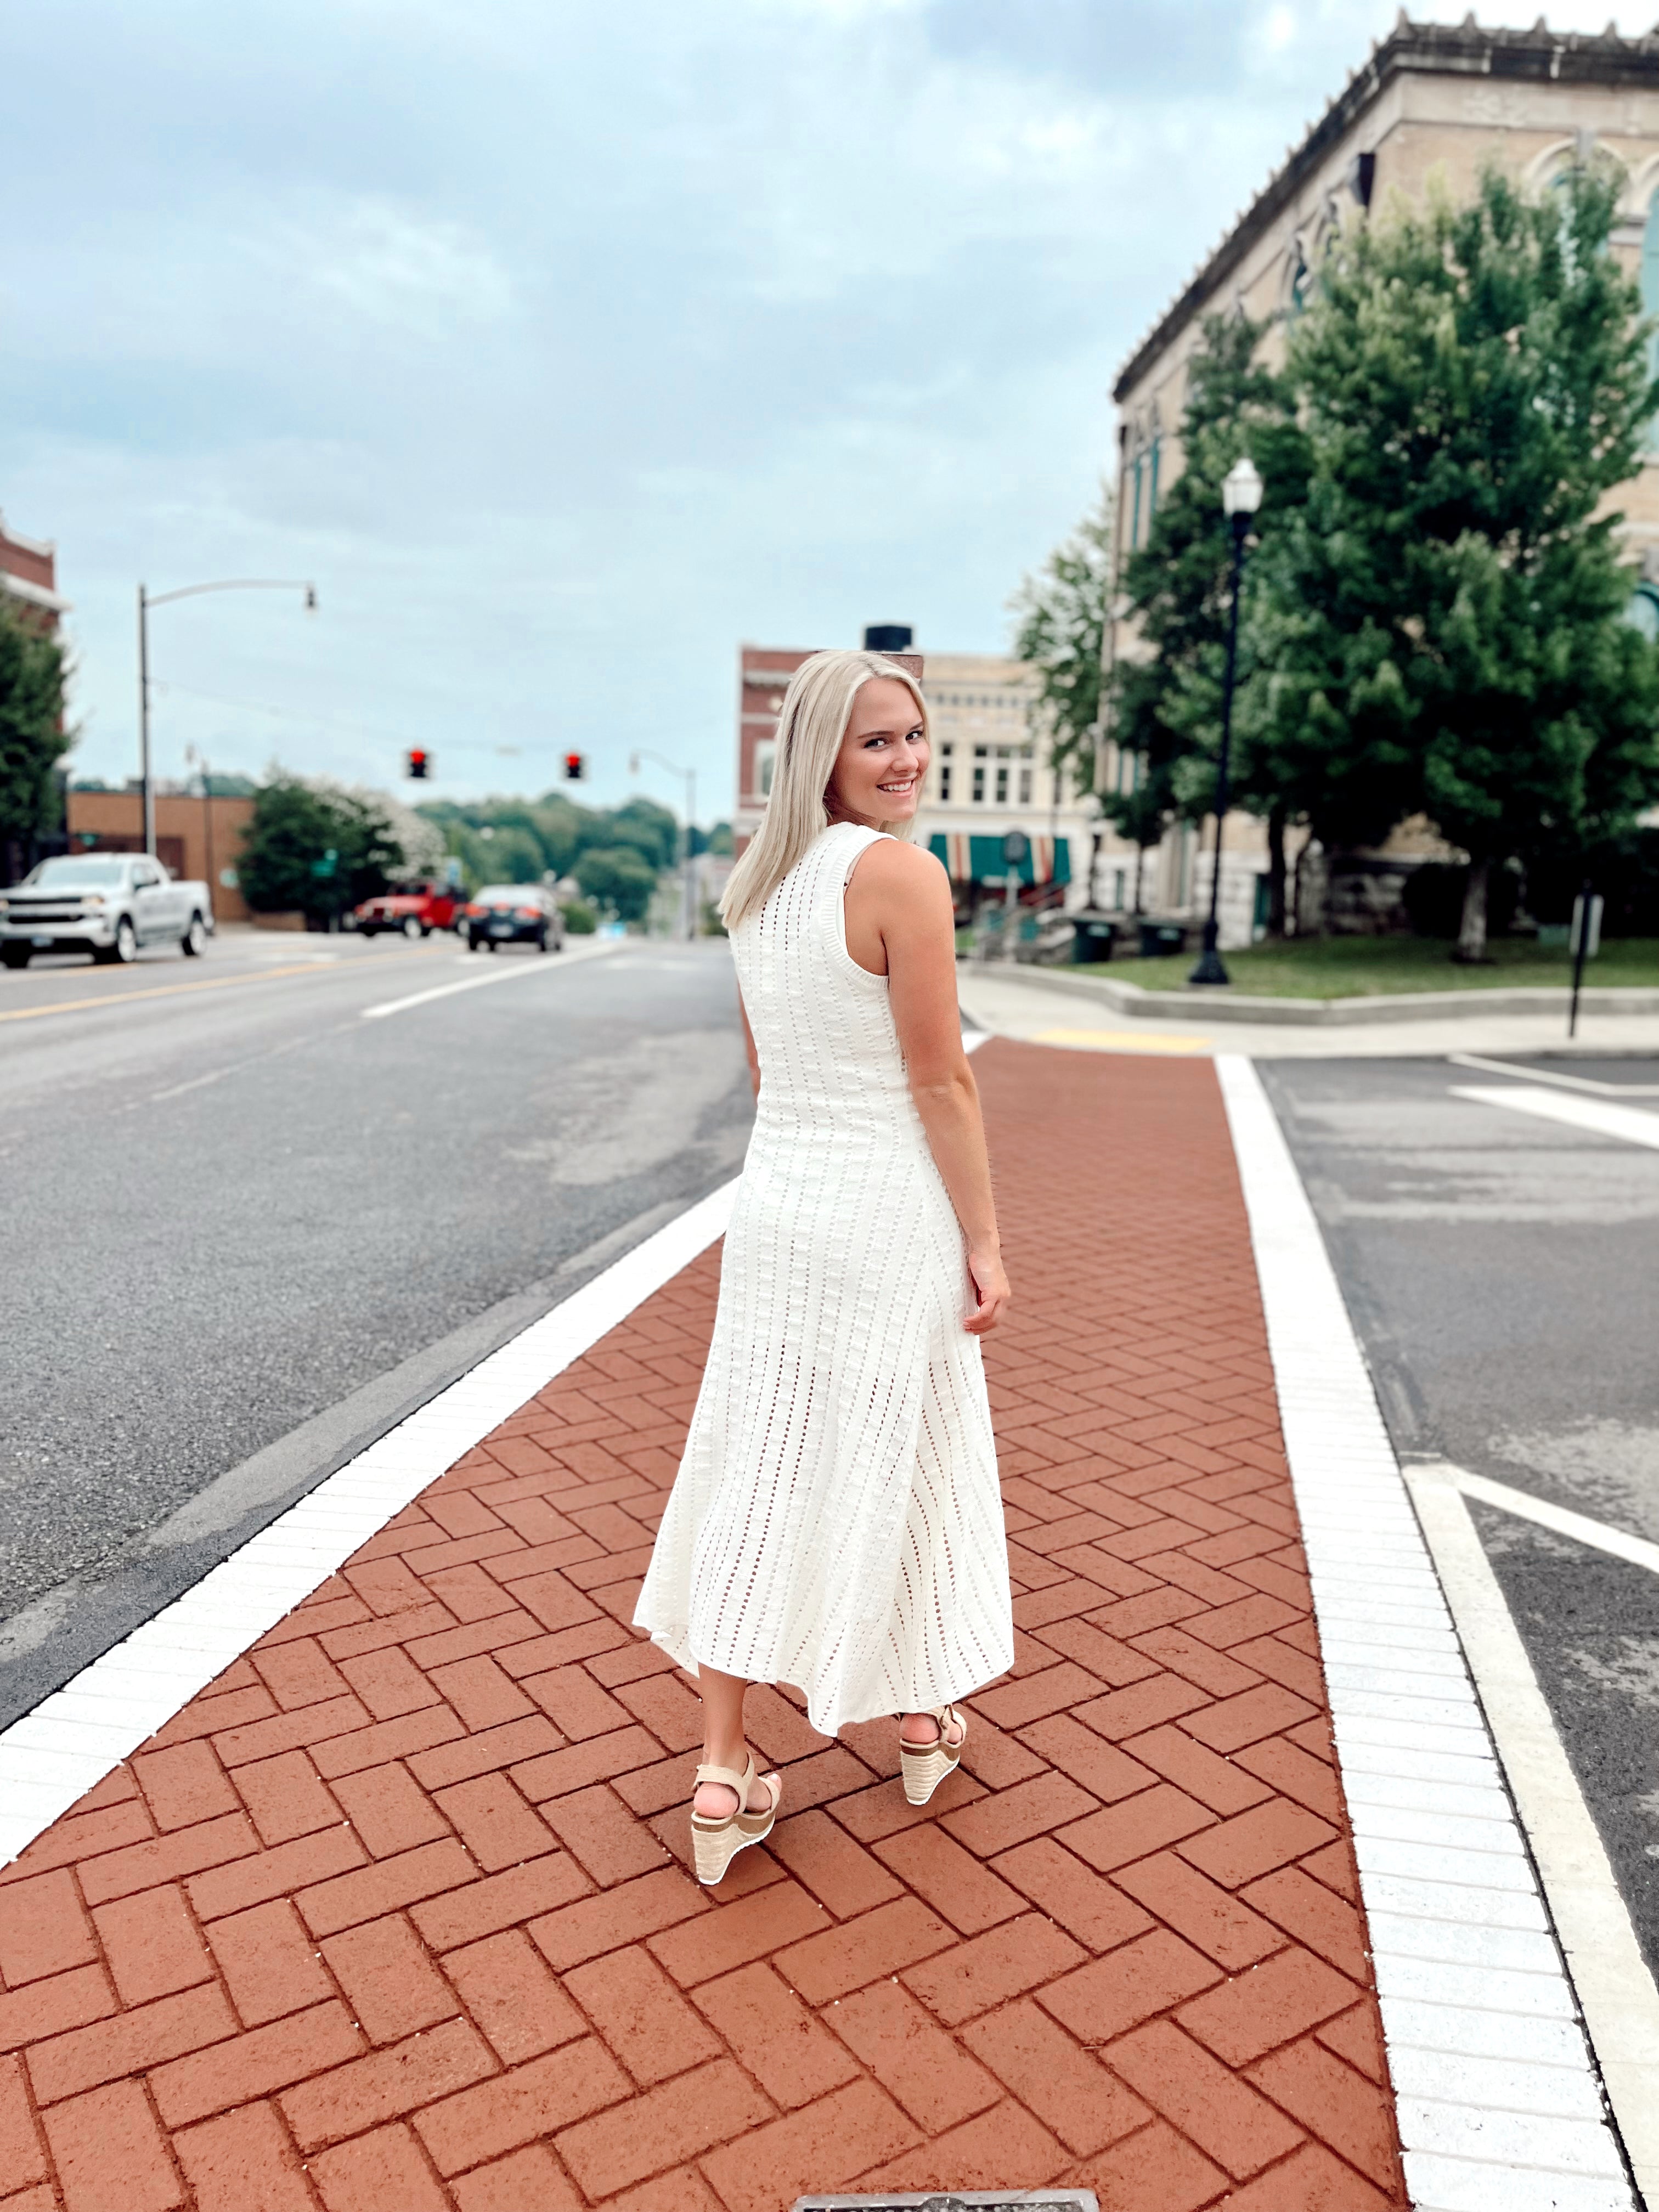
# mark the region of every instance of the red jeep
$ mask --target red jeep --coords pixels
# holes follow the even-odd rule
[[[412,938],[427,936],[434,930],[453,930],[465,897],[459,888],[440,883],[410,886],[365,901],[354,909],[353,921],[358,933],[367,937],[390,932]]]

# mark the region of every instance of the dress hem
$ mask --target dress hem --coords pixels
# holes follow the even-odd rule
[[[1012,1650],[1003,1664],[967,1686],[945,1687],[921,1695],[914,1705],[896,1705],[882,1699],[866,1711],[842,1711],[835,1715],[815,1707],[810,1690],[805,1691],[809,1723],[818,1734],[835,1740],[842,1728],[871,1720],[890,1717],[902,1711],[927,1711],[944,1705],[963,1702],[1009,1670],[1014,1662]],[[653,1627],[636,1617],[634,1626],[646,1628],[651,1643],[665,1652],[684,1671],[696,1678],[700,1664],[690,1647],[689,1628]],[[740,1676],[745,1682],[774,1686],[785,1680],[781,1674],[763,1672]],[[716,1668],[716,1671],[730,1673],[732,1669]],[[714,1668],[714,1661],[703,1662]]]

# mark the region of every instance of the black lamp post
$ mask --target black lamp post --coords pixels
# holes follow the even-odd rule
[[[1205,925],[1202,952],[1188,981],[1193,985],[1225,985],[1231,981],[1218,951],[1218,913],[1223,829],[1230,801],[1231,731],[1242,578],[1250,523],[1263,497],[1263,482],[1253,462],[1245,456],[1234,464],[1223,483],[1223,506],[1232,532],[1231,596],[1224,678],[1221,738],[1214,798],[1215,837],[1209,915]]]

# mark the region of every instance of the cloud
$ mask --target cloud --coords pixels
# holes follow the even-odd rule
[[[1386,0],[634,0],[553,9],[520,0],[163,0],[139,15],[118,0],[71,0],[10,22],[9,166],[49,219],[12,222],[0,276],[0,504],[21,529],[56,538],[74,615],[85,769],[131,772],[131,590],[244,573],[316,576],[323,607],[311,621],[274,596],[188,602],[156,617],[162,771],[195,742],[225,766],[258,769],[275,751],[297,768],[384,781],[411,741],[435,755],[441,791],[483,787],[507,770],[543,788],[568,743],[592,755],[596,798],[623,797],[635,744],[696,762],[702,789],[729,805],[735,651],[741,639],[843,643],[868,619],[914,619],[925,647],[1000,650],[1008,592],[1086,504],[1113,435],[1108,390],[1116,365],[1393,14]]]

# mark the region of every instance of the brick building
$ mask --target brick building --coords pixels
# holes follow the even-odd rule
[[[244,834],[252,816],[254,802],[251,797],[203,797],[160,790],[155,799],[156,857],[177,877],[207,882],[216,921],[222,922],[246,920],[250,913],[236,884],[236,862]],[[136,785],[120,792],[70,790],[66,799],[70,848],[75,851],[141,852],[143,848],[142,796]]]
[[[70,604],[57,592],[54,544],[27,538],[10,529],[0,513],[0,595],[11,601],[15,610],[26,610],[46,633],[55,635]]]
[[[1471,196],[1482,166],[1493,161],[1535,191],[1574,163],[1606,155],[1620,164],[1625,183],[1613,250],[1639,283],[1645,310],[1659,312],[1659,33],[1632,38],[1550,31],[1541,21],[1528,31],[1414,23],[1401,15],[1135,348],[1118,377],[1118,562],[1145,542],[1159,501],[1178,474],[1188,365],[1208,315],[1233,313],[1267,324],[1274,353],[1309,296],[1326,241],[1345,224],[1364,222],[1395,192],[1417,200],[1435,176],[1459,199]],[[1334,857],[1331,919],[1338,927],[1382,920],[1409,868],[1446,850],[1422,824],[1400,831],[1376,854]],[[1659,444],[1620,496],[1626,539],[1641,568],[1632,618],[1659,635]],[[1208,897],[1211,837],[1182,826],[1170,831],[1150,863],[1152,904],[1173,914],[1200,912]],[[1246,942],[1267,859],[1262,824],[1239,813],[1227,822],[1223,864],[1223,943]],[[1126,790],[1136,768],[1107,740],[1100,787]],[[1133,626],[1121,617],[1109,627],[1108,659],[1136,651]],[[1133,866],[1133,855],[1109,834],[1102,859],[1115,879]]]

